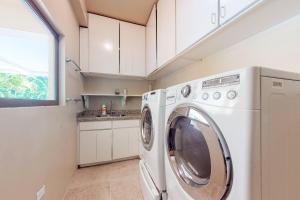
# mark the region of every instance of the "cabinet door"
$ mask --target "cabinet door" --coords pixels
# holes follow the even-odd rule
[[[141,76],[145,76],[145,27],[143,26],[133,24],[125,22],[120,22],[120,72],[122,75]]]
[[[181,52],[192,45],[204,36],[210,32],[218,27],[218,0],[176,0],[176,52],[177,54]]]
[[[139,155],[139,142],[140,128],[129,128],[129,156],[135,156]]]
[[[79,149],[80,155],[79,160],[79,164],[86,164],[93,163],[97,161],[97,132],[95,131],[80,131],[80,136],[79,141],[80,139],[79,145],[80,145]]]
[[[112,160],[112,130],[103,130],[101,131],[97,131],[97,162],[101,162],[108,161]]]
[[[148,75],[155,70],[156,70],[157,66],[156,59],[156,6],[154,5],[148,21],[146,27],[146,71],[147,75]]]
[[[100,16],[92,14],[89,14],[89,72],[111,74],[119,74],[119,21],[105,17]]]
[[[113,132],[113,159],[118,159],[128,157],[129,145],[128,139],[129,133],[128,128],[125,128],[121,129],[114,129]]]
[[[89,64],[88,57],[89,53],[88,36],[88,28],[86,28],[80,27],[80,66],[83,72],[87,72],[88,70]]]
[[[164,64],[169,60],[175,56],[175,0],[159,0],[157,4],[157,61],[158,67],[162,66]]]
[[[232,0],[220,0],[220,23],[222,24],[236,15],[241,12],[252,4],[259,1],[260,0],[238,0],[240,1]]]

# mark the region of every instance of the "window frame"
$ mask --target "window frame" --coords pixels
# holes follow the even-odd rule
[[[59,53],[59,47],[60,35],[55,28],[49,21],[49,20],[43,13],[33,0],[25,0],[25,2],[32,10],[36,15],[46,26],[52,34],[54,36],[55,44],[55,61],[54,78],[55,84],[54,88],[55,90],[54,95],[55,93],[55,99],[53,100],[46,100],[26,99],[22,99],[4,98],[0,98],[0,108],[11,107],[26,107],[47,106],[54,106],[59,105],[60,92],[59,87],[60,84],[59,79],[59,64],[60,60]]]

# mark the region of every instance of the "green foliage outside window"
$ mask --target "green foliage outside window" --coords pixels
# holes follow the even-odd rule
[[[24,99],[48,100],[48,77],[46,76],[34,76],[18,74],[4,73],[0,73],[0,98]]]

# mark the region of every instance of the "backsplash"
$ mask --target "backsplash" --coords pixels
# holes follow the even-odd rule
[[[150,83],[146,80],[130,80],[114,79],[99,77],[86,77],[84,84],[84,93],[101,94],[114,94],[115,90],[118,89],[122,95],[124,93],[124,89],[127,89],[128,95],[141,95],[146,92],[150,89]],[[118,96],[89,96],[88,110],[99,110],[104,103],[107,107],[108,111],[112,100],[112,110],[141,110],[142,97],[127,97],[125,105],[122,105],[122,98],[124,97]]]
[[[89,97],[89,105],[88,109],[91,110],[100,110],[101,107],[104,103],[107,107],[108,112],[110,109],[111,101],[112,103],[112,110],[140,110],[141,108],[141,104],[142,102],[141,97],[127,97],[125,105],[122,105],[122,101],[123,101],[121,96],[111,97],[95,96],[91,96],[93,97]]]
[[[85,77],[84,88],[84,92],[87,93],[104,93],[112,94],[117,89],[119,89],[122,94],[125,88],[128,92],[128,95],[137,94],[142,94],[148,91],[149,89],[150,82],[149,82],[145,80],[132,80],[114,79],[98,77],[87,77],[86,79]]]

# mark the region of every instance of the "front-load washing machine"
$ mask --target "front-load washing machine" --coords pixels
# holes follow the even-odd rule
[[[156,90],[143,94],[142,105],[141,133],[141,151],[140,155],[141,159],[140,164],[140,182],[142,189],[144,200],[158,200],[163,199],[165,194],[166,188],[165,184],[164,161],[164,135],[165,103],[165,98],[166,94],[165,90]]]
[[[289,200],[300,199],[300,192],[298,188],[300,180],[300,158],[298,154],[300,147],[300,75],[296,74],[257,67],[251,67],[212,76],[167,88],[166,105],[165,159],[167,193],[169,200],[275,200]]]

